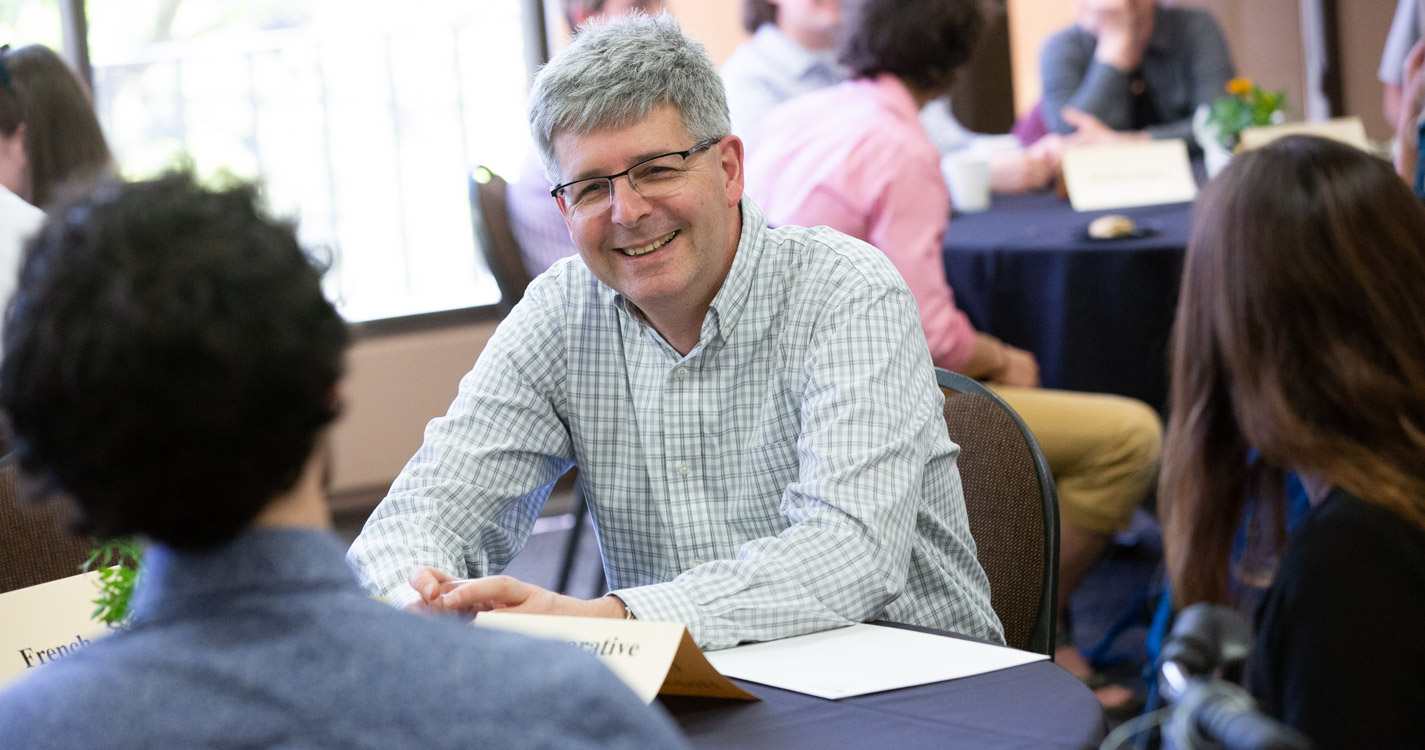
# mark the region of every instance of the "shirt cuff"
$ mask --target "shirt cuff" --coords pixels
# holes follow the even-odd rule
[[[408,584],[398,586],[398,587],[387,596],[385,598],[386,602],[397,609],[404,609],[408,606],[417,602],[420,598],[419,593]]]
[[[644,586],[617,590],[609,593],[619,598],[638,620],[645,621],[681,623],[687,628],[694,641],[701,645],[703,642],[699,609],[682,587],[672,581]]]

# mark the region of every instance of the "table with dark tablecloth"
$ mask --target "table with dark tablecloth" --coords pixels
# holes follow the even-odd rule
[[[1044,387],[1128,395],[1166,412],[1168,347],[1182,264],[1192,219],[1192,203],[1079,213],[1052,193],[1017,196],[996,196],[989,212],[957,215],[949,223],[943,253],[947,276],[959,307],[967,313],[976,328],[1036,354]],[[1094,218],[1111,213],[1128,215],[1149,232],[1148,236],[1110,240],[1089,240],[1085,229]]]
[[[691,747],[709,750],[765,749],[770,750],[949,749],[1002,750],[1074,750],[1097,747],[1106,732],[1101,708],[1092,692],[1070,674],[1046,660],[970,677],[832,701],[735,679],[736,683],[763,700],[754,702],[664,696],[659,699],[687,734]]]

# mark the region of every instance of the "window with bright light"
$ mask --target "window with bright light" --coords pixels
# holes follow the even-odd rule
[[[0,44],[9,44],[16,48],[30,44],[42,44],[58,52],[62,52],[61,36],[62,24],[57,0],[0,0]]]
[[[530,143],[524,112],[527,79],[523,0],[419,0],[397,3],[368,0],[88,0],[87,10],[96,107],[124,175],[144,178],[186,161],[202,175],[226,174],[262,180],[272,210],[297,218],[302,243],[330,256],[329,292],[349,321],[371,320],[494,303],[500,295],[473,241],[466,179],[476,164],[516,177]]]

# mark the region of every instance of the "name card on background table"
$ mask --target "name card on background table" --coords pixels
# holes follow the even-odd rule
[[[633,620],[518,614],[494,611],[479,613],[474,622],[475,626],[517,633],[538,638],[563,641],[597,657],[642,699],[651,703],[658,694],[752,700],[761,700],[738,687],[710,665],[682,624]]]
[[[1185,141],[1178,139],[1066,148],[1062,158],[1063,173],[1071,204],[1076,211],[1090,211],[1187,202],[1195,200],[1197,192]]]
[[[0,594],[0,686],[26,673],[62,659],[107,634],[110,630],[105,624],[94,620],[95,600],[99,592],[98,571],[86,573]]]
[[[1336,140],[1369,152],[1370,146],[1362,120],[1358,117],[1342,117],[1323,121],[1290,123],[1249,128],[1242,130],[1240,134],[1241,149],[1248,150],[1258,148],[1284,136],[1293,135],[1310,135]]]

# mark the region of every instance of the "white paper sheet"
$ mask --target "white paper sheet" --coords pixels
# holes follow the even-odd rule
[[[849,627],[763,643],[751,644],[705,654],[709,662],[723,675],[824,698],[836,699],[972,676],[1046,659],[1045,655],[908,630],[859,623]]]

